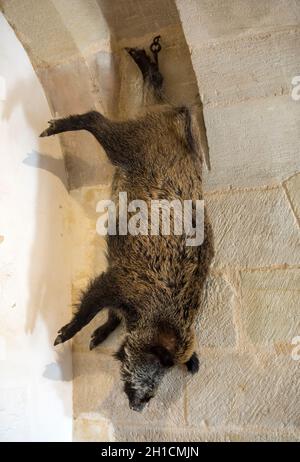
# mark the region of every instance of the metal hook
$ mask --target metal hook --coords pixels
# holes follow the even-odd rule
[[[152,44],[150,45],[150,49],[154,57],[155,62],[158,66],[158,53],[160,52],[161,48],[161,46],[159,42],[161,37],[162,36],[156,36],[153,40]]]

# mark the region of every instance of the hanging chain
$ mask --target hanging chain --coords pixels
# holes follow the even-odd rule
[[[159,42],[161,37],[162,36],[156,36],[153,40],[152,44],[150,45],[150,49],[154,57],[154,59],[157,66],[158,64],[158,53],[160,52],[161,48],[161,46]]]

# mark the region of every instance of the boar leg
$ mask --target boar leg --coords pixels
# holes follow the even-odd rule
[[[86,129],[87,125],[86,114],[82,115],[73,115],[65,118],[49,120],[48,124],[49,124],[48,128],[43,131],[40,135],[40,137],[46,137],[50,136],[69,131],[75,131],[79,130]]]
[[[163,81],[163,77],[159,70],[157,63],[153,62],[149,56],[146,53],[144,49],[132,48],[128,48],[126,49],[132,58],[139,68],[143,76],[144,81],[150,85],[153,89],[159,99],[161,99],[161,92]]]
[[[161,36],[158,36],[153,39],[150,49],[154,57],[153,61],[144,49],[134,48],[126,48],[126,50],[132,58],[140,70],[142,74],[145,86],[144,87],[144,91],[147,90],[144,94],[144,104],[161,103],[163,100],[162,89],[163,81],[163,77],[159,70],[158,59],[158,54],[161,49],[161,46],[159,42]]]
[[[69,131],[87,130],[92,133],[105,150],[109,158],[114,165],[120,166],[126,168],[132,167],[135,162],[135,156],[139,149],[139,140],[134,135],[138,126],[138,122],[131,121],[127,122],[117,122],[109,120],[97,111],[91,111],[87,113],[79,115],[72,115],[66,118],[58,119],[49,121],[49,127],[41,133],[40,137],[45,137]]]
[[[105,340],[117,327],[120,324],[121,320],[114,312],[114,311],[110,309],[108,315],[108,319],[105,324],[104,324],[95,330],[92,335],[90,343],[90,350],[94,349],[97,346]]]
[[[197,373],[199,369],[199,360],[197,354],[194,352],[191,357],[185,364],[187,368],[188,371],[193,374]]]
[[[99,311],[108,306],[120,306],[120,301],[118,303],[117,290],[114,279],[110,273],[104,273],[91,282],[88,288],[83,294],[77,311],[70,322],[59,330],[54,345],[62,343],[70,339],[94,318]]]

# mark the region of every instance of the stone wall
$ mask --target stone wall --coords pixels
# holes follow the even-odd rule
[[[220,0],[216,1],[176,0],[203,102],[212,169],[205,176],[206,199],[215,234],[216,256],[207,286],[208,296],[199,325],[199,343],[203,348],[203,363],[198,376],[187,387],[187,423],[199,430],[202,424],[208,439],[275,439],[279,440],[299,438],[300,410],[299,403],[300,363],[291,358],[292,339],[300,333],[299,210],[300,177],[299,173],[300,104],[291,98],[291,79],[299,73],[300,29],[300,3],[295,1]]]
[[[194,103],[202,99],[209,147],[211,170],[204,169],[205,198],[215,233],[216,255],[206,287],[206,297],[197,328],[201,366],[199,374],[192,378],[183,370],[172,370],[147,411],[140,415],[130,411],[119,380],[118,365],[110,356],[120,342],[122,328],[118,329],[97,351],[88,352],[89,336],[106,316],[102,314],[77,336],[73,342],[74,390],[74,440],[154,441],[295,440],[300,438],[299,375],[300,362],[292,359],[292,339],[300,334],[299,273],[300,167],[300,103],[291,98],[292,78],[299,74],[300,28],[300,3],[296,0],[215,0],[141,0],[42,0],[2,0],[0,4],[30,56],[43,86],[54,115],[60,116],[95,108],[112,117],[126,117],[133,114],[135,104],[140,98],[141,81],[137,69],[123,50],[125,46],[148,45],[155,34],[161,33],[163,46],[160,58],[168,98],[175,103]],[[112,170],[103,151],[88,133],[74,133],[60,136],[68,171],[72,202],[70,215],[73,249],[73,300],[77,300],[79,291],[91,276],[105,269],[104,242],[95,233],[95,206],[98,200],[109,195]],[[32,21],[32,11],[40,20]]]

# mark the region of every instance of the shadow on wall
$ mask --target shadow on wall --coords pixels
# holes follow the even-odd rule
[[[38,140],[42,152],[42,144],[38,138],[39,133],[37,127],[40,127],[43,121],[47,119],[46,115],[44,116],[38,108],[44,107],[44,104],[37,105],[33,94],[37,94],[36,90],[36,83],[28,79],[23,79],[17,82],[6,97],[2,118],[5,120],[9,120],[14,109],[15,108],[20,105],[26,116],[29,126],[33,129],[37,136],[37,142]],[[47,154],[34,150],[26,155],[28,156],[22,161],[26,165],[35,168],[39,168],[49,172],[56,176],[61,182],[67,191],[67,179],[65,167],[65,163],[63,158],[55,158]]]
[[[59,179],[66,190],[67,190],[67,181],[65,167],[65,163],[63,159],[55,159],[50,156],[46,154],[39,153],[39,152],[34,150],[26,155],[29,156],[23,160],[23,164],[24,164],[30,167],[37,168],[47,171],[54,175]]]
[[[137,38],[142,37],[147,34],[151,34],[171,25],[181,25],[179,15],[174,0],[164,0],[164,3],[159,0],[135,0],[128,2],[128,0],[118,0],[118,2],[112,2],[109,0],[97,0],[100,9],[108,25],[112,35],[117,41],[124,39]]]

